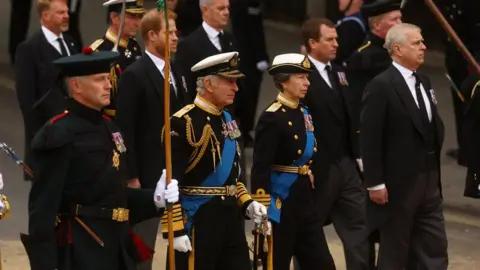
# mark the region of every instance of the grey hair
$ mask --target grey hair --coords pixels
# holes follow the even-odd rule
[[[204,82],[206,78],[207,79],[211,80],[212,84],[215,84],[216,82],[216,76],[212,75],[207,75],[209,76],[202,77],[198,77],[196,83],[196,91],[201,95],[206,91]]]
[[[274,86],[278,89],[283,92],[284,89],[283,88],[281,84],[289,80],[291,75],[292,74],[284,73],[276,73],[278,74],[274,74],[273,77]]]
[[[385,40],[384,48],[388,51],[391,56],[393,52],[393,45],[397,44],[398,45],[402,45],[404,44],[406,40],[406,36],[407,32],[413,30],[421,32],[421,28],[415,25],[406,23],[402,23],[392,27],[387,33]]]
[[[208,6],[212,5],[213,1],[214,0],[200,0],[199,3],[200,8],[204,7],[208,7]]]

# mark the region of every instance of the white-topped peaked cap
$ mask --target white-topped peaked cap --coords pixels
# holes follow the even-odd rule
[[[241,78],[246,76],[238,70],[239,59],[238,58],[238,52],[228,52],[226,53],[222,53],[211,56],[204,59],[199,62],[192,67],[191,71],[196,73],[198,77],[202,77],[210,75],[218,75],[223,77],[232,78]]]
[[[289,53],[287,54],[280,54],[275,57],[269,70],[268,70],[271,75],[279,73],[288,73],[286,74],[295,73],[307,73],[312,71],[310,61],[306,55],[295,53]]]
[[[125,11],[129,13],[137,14],[141,14],[146,12],[146,11],[143,7],[143,0],[125,0],[126,4],[126,7]],[[108,1],[103,3],[103,7],[108,7],[109,12],[121,12],[123,3],[123,0],[110,0]]]

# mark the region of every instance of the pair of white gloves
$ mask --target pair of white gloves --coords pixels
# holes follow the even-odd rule
[[[256,201],[252,201],[249,205],[246,210],[246,214],[249,218],[254,220],[254,222],[258,224],[263,222],[263,216],[267,215],[267,210],[265,206],[261,204]],[[191,243],[187,235],[183,235],[174,238],[173,246],[175,250],[182,252],[187,252],[192,250]],[[268,220],[268,229],[266,233],[269,236],[271,232],[271,224]]]
[[[178,181],[172,178],[170,184],[166,187],[166,171],[167,170],[163,169],[162,174],[157,184],[154,194],[154,202],[157,208],[166,208],[166,202],[171,203],[175,203],[179,201],[179,194]]]
[[[6,207],[2,200],[0,198],[0,214],[3,214],[6,209]],[[3,182],[3,177],[1,173],[0,174],[0,196],[4,185]]]

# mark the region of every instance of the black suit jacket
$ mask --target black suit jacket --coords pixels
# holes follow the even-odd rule
[[[179,74],[182,78],[182,84],[184,81],[192,103],[196,95],[196,82],[197,76],[190,70],[194,65],[200,61],[210,56],[224,52],[236,51],[232,34],[224,30],[223,32],[225,36],[226,40],[228,40],[227,48],[222,48],[222,51],[219,51],[210,40],[202,25],[200,25],[197,29],[185,38],[180,41],[178,47],[175,57],[175,63],[179,69]]]
[[[386,221],[378,216],[386,218],[391,211],[387,209],[403,204],[406,193],[412,192],[413,182],[420,171],[425,168],[429,150],[426,143],[426,136],[417,105],[403,77],[396,67],[391,65],[388,69],[377,76],[367,86],[362,100],[361,121],[360,147],[364,168],[364,179],[366,187],[372,187],[384,183],[387,188],[390,202],[383,206],[373,204],[369,199],[369,205],[376,216],[376,223]],[[444,138],[444,128],[443,123],[439,116],[435,103],[430,91],[432,87],[428,77],[419,74],[424,88],[429,97],[432,110],[432,119],[436,127],[436,134],[438,143],[436,147],[438,162],[440,162],[440,154]]]
[[[163,167],[163,154],[161,145],[162,131],[164,124],[164,78],[149,56],[144,54],[141,58],[127,68],[122,75],[119,84],[119,88],[117,100],[117,112],[115,120],[120,128],[124,137],[127,149],[128,177],[133,178],[138,177],[143,188],[155,188],[156,183],[161,175]],[[172,114],[187,104],[186,97],[186,91],[182,86],[180,78],[175,75],[175,66],[171,64],[177,87],[177,97],[174,96],[173,88],[170,92],[171,98],[170,105]]]
[[[41,29],[39,30],[19,45],[16,52],[15,71],[15,86],[18,100],[24,121],[26,149],[26,159],[30,160],[30,143],[37,131],[52,117],[62,112],[66,109],[65,94],[57,82],[60,74],[51,62],[62,57],[60,53],[48,42]],[[79,49],[75,44],[70,36],[63,34],[64,40],[71,54],[78,53]]]
[[[303,101],[304,104],[308,107],[313,119],[314,127],[319,150],[314,168],[316,177],[325,176],[328,171],[329,165],[345,155],[352,157],[358,156],[358,146],[354,144],[356,135],[355,130],[350,121],[351,117],[349,89],[346,80],[340,80],[339,74],[343,71],[340,66],[332,63],[332,73],[334,78],[334,82],[337,86],[337,90],[333,90],[322,77],[317,69],[312,65],[314,69],[310,74],[309,78],[310,84],[308,91]]]

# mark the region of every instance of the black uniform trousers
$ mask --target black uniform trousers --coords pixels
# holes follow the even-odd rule
[[[15,61],[15,55],[16,49],[19,44],[26,39],[28,32],[29,25],[30,19],[30,13],[32,4],[32,0],[11,0],[10,26],[9,27],[9,43],[8,47],[10,56],[10,63],[13,65]],[[75,12],[68,15],[70,16],[69,23],[69,29],[67,32],[77,43],[81,49],[83,47],[81,37],[79,29],[79,13],[81,5],[82,0],[78,0],[77,6]],[[69,7],[71,1],[69,0]]]
[[[236,197],[215,197],[200,207],[194,217],[194,224],[191,232],[190,239],[194,254],[194,269],[197,270],[251,270],[249,255],[249,251],[242,222],[244,218],[236,202]],[[189,256],[190,252],[186,253],[175,251],[175,270],[188,270]],[[167,270],[169,265],[167,260]]]
[[[378,269],[385,270],[420,269],[443,270],[447,269],[448,265],[447,243],[441,193],[438,185],[439,173],[439,169],[432,169],[418,174],[412,184],[408,191],[403,193],[405,197],[404,202],[395,209],[389,220],[379,229],[380,233],[380,245],[378,263]]]
[[[273,269],[278,270],[289,270],[292,257],[295,256],[299,266],[303,269],[312,269],[312,267],[319,270],[331,270],[336,269],[335,265],[327,244],[323,228],[324,221],[320,215],[315,203],[316,190],[311,190],[309,195],[305,192],[305,188],[300,186],[311,185],[307,176],[302,176],[292,185],[290,193],[298,196],[289,196],[286,200],[282,202],[282,209],[280,223],[276,223],[272,222],[273,232]],[[302,192],[296,192],[296,190],[302,190]],[[264,241],[261,241],[262,246]]]
[[[323,222],[330,218],[337,233],[343,244],[347,268],[349,270],[364,269],[368,269],[369,259],[368,231],[366,225],[365,198],[356,163],[352,158],[344,156],[338,159],[335,163],[330,166],[328,180],[321,183],[318,189],[321,195],[319,197],[319,207],[323,209]]]

